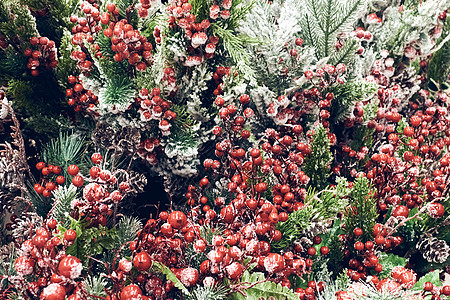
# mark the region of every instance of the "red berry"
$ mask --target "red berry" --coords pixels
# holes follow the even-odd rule
[[[64,300],[66,296],[66,292],[65,288],[58,283],[53,283],[44,288],[40,296],[40,300]]]
[[[32,258],[24,256],[20,256],[16,259],[15,264],[15,268],[16,272],[20,275],[26,276],[32,274],[34,269],[35,263],[35,262]]]
[[[310,247],[309,249],[308,247],[307,253],[308,251],[308,255],[312,256],[316,255],[317,252],[315,248],[314,247]]]
[[[150,256],[144,251],[139,252],[141,253],[136,254],[136,255],[133,260],[133,264],[139,272],[140,271],[144,271],[148,270],[151,266],[152,264],[152,260]]]
[[[41,170],[45,167],[45,163],[44,162],[40,162],[36,164],[36,169],[40,171]]]
[[[354,248],[358,251],[360,251],[364,250],[364,243],[363,243],[359,241],[354,244]]]
[[[67,242],[72,242],[76,239],[77,235],[75,231],[76,230],[71,229],[67,230],[64,234],[64,240],[69,241]]]
[[[327,255],[330,251],[328,247],[326,246],[322,246],[320,249],[321,254],[323,255]]]
[[[92,153],[91,160],[94,164],[100,164],[103,158],[101,154],[99,153],[94,153],[93,155]]]
[[[177,277],[179,277],[179,280],[187,287],[191,287],[195,285],[198,281],[199,277],[199,273],[197,269],[189,267],[188,268],[184,268],[180,270]]]
[[[83,186],[84,180],[81,176],[77,175],[78,176],[74,176],[72,180],[72,184],[77,187],[79,187]]]
[[[434,287],[434,285],[430,282],[425,282],[424,286],[423,290],[424,288],[424,291],[432,291]]]
[[[225,268],[226,272],[227,271],[228,278],[232,280],[238,279],[242,274],[243,273],[243,269],[242,265],[238,262],[234,262],[232,263],[226,267]]]
[[[56,178],[56,182],[61,185],[64,184],[65,180],[65,177],[63,176],[59,176]]]
[[[357,228],[354,229],[353,232],[355,235],[356,236],[361,236],[363,234],[363,230],[362,229],[357,227]]]
[[[73,164],[71,165],[67,168],[67,173],[72,176],[74,176],[78,174],[79,172],[79,167],[76,165]]]
[[[82,271],[82,265],[80,261],[77,257],[69,255],[65,257],[59,262],[58,269],[59,274],[65,277],[70,279],[74,279],[80,276]]]
[[[187,222],[187,220],[186,216],[183,212],[179,211],[175,211],[171,213],[170,214],[168,218],[168,222],[172,227],[176,229],[180,229],[186,226]]]
[[[408,218],[409,214],[409,210],[406,206],[402,205],[398,205],[400,206],[395,207],[392,212],[392,216],[394,216],[396,218],[401,217]]]
[[[267,272],[272,273],[276,273],[280,272],[284,269],[285,265],[285,263],[284,259],[280,254],[274,253],[269,253],[265,259],[264,260],[264,266]]]
[[[120,299],[123,300],[128,300],[141,299],[142,297],[142,291],[138,286],[134,284],[131,284],[122,289],[122,290],[120,294]]]

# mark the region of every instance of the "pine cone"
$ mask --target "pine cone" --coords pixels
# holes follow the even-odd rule
[[[30,213],[25,213],[21,215],[13,226],[13,236],[17,239],[16,241],[20,243],[32,237],[32,236],[39,227],[42,227],[43,223],[44,223],[42,217],[33,212],[28,212]]]
[[[109,148],[112,144],[114,140],[113,138],[115,134],[115,133],[112,127],[105,123],[98,123],[96,127],[92,133],[92,139],[94,143],[97,147],[101,149],[105,149]]]
[[[450,254],[450,248],[446,242],[431,236],[426,236],[421,238],[416,247],[422,254],[424,258],[429,262],[437,263],[441,263],[445,262],[448,258]]]

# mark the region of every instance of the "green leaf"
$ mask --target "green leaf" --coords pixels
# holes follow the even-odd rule
[[[380,279],[384,278],[389,277],[391,272],[393,268],[397,266],[402,266],[403,268],[406,264],[406,259],[390,253],[388,254],[383,254],[379,256],[379,263],[383,266],[383,270],[379,275]]]
[[[266,281],[257,284],[247,289],[243,289],[243,291],[246,295],[246,298],[241,294],[237,292],[233,293],[230,297],[230,299],[240,300],[243,299],[254,300],[265,299],[272,296],[276,300],[299,300],[298,296],[290,289],[282,286],[271,281]],[[247,287],[256,282],[261,281],[267,279],[264,273],[257,272],[250,274],[247,270],[242,276],[240,280],[243,287]]]
[[[166,278],[174,283],[175,287],[179,288],[184,294],[189,295],[190,295],[190,293],[187,289],[176,276],[167,266],[156,261],[153,261],[152,268],[153,271],[161,273],[167,276],[166,277]]]
[[[433,271],[428,273],[420,278],[413,287],[414,288],[411,289],[420,291],[423,290],[423,289],[425,282],[430,282],[436,286],[441,286],[442,284],[439,277],[440,270],[435,270]]]

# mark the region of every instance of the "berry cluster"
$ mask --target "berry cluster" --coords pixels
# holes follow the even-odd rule
[[[159,148],[160,146],[160,140],[156,138],[154,138],[148,139],[148,138],[140,142],[139,148],[137,154],[138,152],[139,158],[140,157],[145,160],[150,164],[152,165],[156,165],[158,161],[157,158],[155,149]]]
[[[96,165],[90,169],[88,179],[79,174],[79,167],[75,165],[70,165],[67,170],[68,174],[72,176],[72,184],[77,187],[82,187],[85,180],[90,182],[83,187],[83,199],[76,199],[71,203],[72,209],[71,216],[75,219],[82,217],[89,221],[91,226],[106,225],[107,217],[112,214],[111,205],[116,204],[121,201],[131,186],[127,183],[128,173],[120,168],[114,172],[100,168],[99,166],[103,159],[102,155],[98,153],[94,153],[91,157],[92,162]],[[119,180],[119,177],[126,179],[124,180]]]
[[[38,67],[51,68],[56,68],[58,64],[56,57],[56,51],[55,42],[45,37],[30,37],[30,43],[32,47],[24,50],[24,54],[29,58],[27,66],[31,71],[31,75],[35,76],[39,75]]]
[[[229,76],[230,69],[229,67],[219,66],[213,74],[213,78],[216,84],[217,84],[217,88],[213,92],[215,96],[218,96],[222,94],[223,93],[224,83],[225,76]]]
[[[63,299],[77,300],[85,299],[88,295],[79,281],[82,270],[82,264],[78,258],[74,256],[66,254],[67,247],[71,245],[76,238],[76,234],[74,230],[70,229],[61,234],[57,228],[58,222],[54,219],[48,219],[43,227],[37,228],[31,238],[23,242],[19,251],[20,256],[16,260],[14,265],[17,275],[11,278],[15,285],[25,295],[32,298],[39,297],[43,300],[65,300]]]
[[[73,106],[75,111],[80,111],[83,109],[93,109],[98,102],[98,97],[89,90],[85,89],[81,80],[77,77],[70,75],[72,76],[68,76],[68,81],[72,86],[72,88],[66,89],[66,96],[69,97],[68,101],[68,105]]]
[[[335,66],[327,64],[314,72],[309,70],[304,73],[304,78],[312,87],[297,91],[291,100],[286,96],[283,95],[278,97],[277,101],[270,103],[267,111],[267,115],[273,118],[276,124],[280,125],[289,124],[293,125],[300,124],[300,119],[303,115],[311,113],[318,103],[320,109],[319,116],[319,120],[325,128],[329,128],[329,123],[331,102],[334,98],[333,93],[327,92],[328,88],[337,83],[342,85],[345,81],[342,77],[346,71],[346,67],[343,63]]]
[[[36,163],[36,169],[40,171],[43,176],[40,183],[36,183],[34,186],[34,190],[39,194],[41,194],[45,197],[50,197],[53,190],[57,189],[59,184],[60,185],[64,184],[65,180],[64,176],[60,175],[62,170],[61,167],[53,165],[47,165],[43,162]]]
[[[142,88],[139,94],[140,98],[137,99],[137,103],[140,105],[139,109],[140,117],[141,121],[146,122],[153,120],[158,121],[159,128],[161,131],[162,135],[166,136],[170,134],[170,126],[169,121],[176,119],[176,113],[169,110],[170,104],[169,102],[165,101],[160,97],[161,93],[160,88],[154,88],[150,94],[147,88]]]
[[[138,30],[133,29],[132,25],[128,23],[125,18],[115,22],[110,22],[110,12],[114,17],[114,13],[117,9],[115,5],[110,2],[107,6],[108,12],[102,13],[101,20],[102,24],[109,26],[103,32],[106,37],[111,38],[112,43],[111,48],[115,52],[114,59],[117,63],[127,59],[129,64],[135,66],[137,71],[144,71],[151,63],[152,56],[151,51],[153,48],[151,43],[147,41],[146,37],[141,35]]]
[[[206,32],[210,25],[210,21],[206,19],[198,23],[194,22],[196,21],[195,16],[191,14],[192,6],[187,0],[181,1],[172,1],[173,3],[168,6],[168,9],[170,16],[168,20],[169,28],[174,30],[181,27],[185,32],[185,37],[190,43],[187,48],[189,55],[184,62],[184,65],[190,67],[198,65],[202,63],[204,58],[212,58],[214,55],[218,41],[218,38],[213,36],[208,37]],[[159,29],[154,31],[155,40],[159,43],[161,39]]]
[[[85,41],[91,46],[95,53],[95,57],[101,57],[100,47],[96,44],[94,44],[94,37],[103,29],[100,23],[101,19],[97,3],[89,3],[88,1],[84,1],[81,5],[81,10],[85,17],[70,16],[70,21],[73,23],[78,23],[72,29],[73,36],[71,41],[73,45],[80,45],[81,51],[77,50],[73,50],[71,56],[72,60],[78,61],[78,68],[86,75],[90,74],[93,61],[89,51],[86,47]]]

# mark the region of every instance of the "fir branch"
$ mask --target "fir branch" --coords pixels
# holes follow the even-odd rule
[[[223,300],[227,299],[227,294],[229,293],[230,289],[227,287],[223,285],[208,285],[206,286],[199,286],[193,289],[190,296],[188,296],[187,300]]]
[[[376,200],[373,196],[372,192],[371,185],[366,177],[359,177],[354,181],[354,185],[350,195],[349,207],[345,210],[344,214],[345,228],[347,232],[351,232],[357,227],[363,229],[363,237],[366,241],[372,238],[373,227],[375,224],[375,219],[377,216],[376,207]]]
[[[83,155],[85,148],[85,142],[83,137],[80,137],[72,133],[71,134],[67,133],[60,132],[58,138],[52,140],[44,146],[41,155],[42,158],[46,163],[61,166],[66,178],[68,176],[67,171],[67,167],[72,164],[77,164],[82,170],[83,166]]]
[[[84,281],[83,282],[83,286],[85,287],[86,291],[89,295],[93,295],[99,297],[105,297],[107,296],[105,290],[106,286],[108,285],[108,281],[104,278],[99,276],[94,276],[88,275]]]
[[[446,81],[449,73],[450,67],[450,41],[446,41],[439,50],[434,53],[428,65],[428,70],[427,74],[428,78],[432,79],[436,82],[440,84]],[[440,43],[444,38],[450,35],[450,20],[447,20],[443,29],[443,33],[440,39],[436,44]]]
[[[333,159],[333,156],[330,150],[330,144],[329,140],[327,136],[326,129],[321,125],[316,128],[315,132],[311,146],[311,154],[307,157],[305,159],[303,170],[310,179],[310,186],[321,189],[328,185],[327,180],[330,175],[330,165]]]
[[[376,84],[367,81],[359,80],[352,80],[347,82],[344,84],[339,84],[332,87],[330,91],[334,94],[334,97],[330,111],[331,119],[335,123],[344,120],[351,112],[356,102],[365,100],[370,98],[374,95],[378,88]],[[366,113],[370,115],[370,112],[364,112]]]
[[[211,5],[211,1],[209,0],[189,0],[189,4],[190,3],[192,7],[191,12],[195,17],[198,23],[199,22],[209,18],[209,9]]]
[[[350,38],[346,39],[344,43],[340,49],[332,53],[329,62],[330,64],[335,65],[342,63],[349,65],[353,64],[354,61],[356,57],[356,52],[358,48],[359,44],[355,38],[349,37]]]
[[[223,44],[224,49],[226,50],[239,70],[242,72],[245,78],[253,78],[255,73],[250,63],[250,56],[244,46],[249,43],[253,43],[257,42],[254,39],[240,35],[236,35],[232,30],[223,28],[220,24],[214,22],[211,26],[213,30],[213,34],[219,37]]]
[[[117,106],[116,109],[118,108],[127,107],[130,103],[134,101],[135,91],[131,81],[129,81],[128,76],[115,76],[107,80],[104,86],[100,89],[99,98],[99,102],[104,105],[108,107],[113,107]]]
[[[136,218],[127,216],[122,218],[117,226],[117,233],[116,240],[115,244],[117,248],[130,241],[132,241],[136,239],[138,233],[142,228],[142,223]]]
[[[306,12],[300,22],[305,40],[315,48],[315,53],[318,60],[319,60],[332,54],[337,35],[344,32],[348,32],[352,30],[352,26],[356,21],[365,4],[365,0],[355,0],[347,1],[341,0],[337,1],[333,0],[306,0]]]
[[[55,199],[51,212],[52,216],[60,223],[67,227],[70,223],[70,221],[67,217],[71,211],[71,203],[77,196],[77,189],[74,185],[65,186],[61,187],[53,192],[53,195]]]

